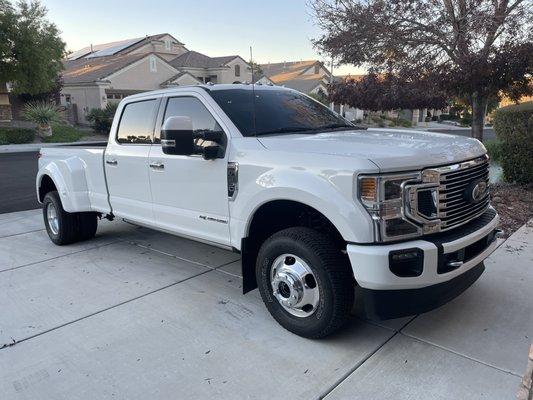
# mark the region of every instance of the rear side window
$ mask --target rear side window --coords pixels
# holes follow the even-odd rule
[[[152,141],[152,137],[157,109],[158,100],[155,99],[149,100],[132,103],[126,105],[123,111],[120,121],[117,134],[117,142],[124,144],[150,144]]]

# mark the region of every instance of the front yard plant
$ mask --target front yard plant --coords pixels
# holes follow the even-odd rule
[[[19,144],[30,143],[34,141],[35,137],[35,132],[33,129],[13,128],[0,128],[0,145],[11,144]]]
[[[118,103],[108,103],[105,108],[95,108],[91,109],[87,116],[87,120],[92,123],[95,131],[102,133],[108,134],[110,130],[114,115],[118,106]]]
[[[501,147],[500,160],[503,170],[505,180],[509,182],[516,182],[522,184],[531,184],[533,181],[533,102],[528,102],[517,105],[514,105],[501,108],[496,111],[494,117],[494,129],[498,138],[502,143]]]
[[[61,121],[61,118],[58,105],[44,101],[37,101],[35,102],[31,102],[26,104],[23,110],[23,117],[27,120],[37,124],[37,133],[42,138],[48,137],[52,135],[52,129],[51,125]]]

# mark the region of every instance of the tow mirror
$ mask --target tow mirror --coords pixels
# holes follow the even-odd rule
[[[189,155],[194,154],[195,146],[193,135],[193,127],[191,118],[186,116],[174,116],[168,118],[164,123],[161,132],[161,140],[162,150],[165,154],[180,155]]]
[[[161,140],[162,150],[165,154],[178,155],[187,155],[198,154],[203,155],[204,159],[210,159],[223,158],[224,154],[224,148],[225,136],[222,131],[204,131],[194,132],[191,118],[186,116],[173,116],[165,120],[161,132]],[[202,139],[206,141],[211,141],[218,144],[205,147],[195,145],[195,139]]]

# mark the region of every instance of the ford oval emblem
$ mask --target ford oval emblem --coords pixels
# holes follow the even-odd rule
[[[477,180],[468,185],[465,192],[465,196],[467,201],[474,204],[479,202],[484,199],[487,192],[488,186],[486,181],[482,180]]]

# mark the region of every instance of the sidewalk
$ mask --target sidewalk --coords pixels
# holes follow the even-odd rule
[[[292,399],[514,399],[528,361],[528,351],[533,335],[533,303],[530,298],[533,281],[533,222],[516,232],[487,260],[485,273],[471,288],[447,305],[427,314],[377,323],[363,320],[355,314],[346,330],[324,340],[307,340],[286,332],[270,317],[256,291],[241,295],[240,259],[237,254],[121,222],[102,222],[94,240],[63,247],[53,246],[43,229],[41,209],[0,215],[0,348],[0,392],[8,399],[99,399],[122,398],[132,399],[203,398],[230,399],[274,399],[288,397]]]

